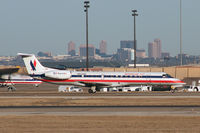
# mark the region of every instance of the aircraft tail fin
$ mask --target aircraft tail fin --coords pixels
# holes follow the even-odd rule
[[[44,73],[45,69],[45,67],[41,65],[41,64],[37,59],[34,54],[28,54],[22,53],[18,53],[18,55],[22,57],[23,60],[29,75],[36,74],[40,74]]]

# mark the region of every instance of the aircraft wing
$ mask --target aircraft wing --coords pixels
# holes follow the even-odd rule
[[[100,87],[111,86],[113,84],[109,83],[101,83],[91,82],[81,81],[78,83],[85,84],[85,86],[91,87],[92,86],[96,86]]]
[[[140,84],[136,84],[132,83],[134,84],[126,83],[119,83],[121,84],[117,83],[105,82],[92,82],[80,81],[77,83],[83,84],[88,87],[94,86],[99,87],[123,87],[121,86],[125,87],[129,86],[133,85],[131,86],[138,85],[142,85]]]
[[[19,68],[15,67],[17,68],[0,68],[0,75],[7,74],[11,74],[17,72],[18,72]]]

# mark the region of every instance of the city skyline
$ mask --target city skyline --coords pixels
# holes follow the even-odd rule
[[[1,47],[0,51],[0,55],[10,55],[14,56],[19,52],[33,53],[35,54],[40,51],[49,51],[53,54],[62,54],[66,53],[66,47],[68,42],[72,40],[77,44],[85,44],[85,17],[83,0],[67,0],[69,1],[61,0],[60,1],[48,0],[38,1],[40,0],[30,1],[23,0],[13,1],[10,0],[6,1],[0,1],[0,14],[1,18],[0,25],[0,43]],[[120,40],[133,40],[133,18],[131,15],[131,10],[134,9],[138,10],[139,16],[136,17],[137,48],[147,49],[148,42],[155,38],[160,38],[162,41],[162,51],[169,52],[173,56],[179,54],[179,12],[179,0],[170,0],[166,1],[154,0],[149,1],[139,0],[113,1],[115,0],[108,1],[104,0],[100,1],[95,0],[90,2],[89,15],[89,44],[94,44],[96,48],[97,48],[101,40],[106,40],[107,44],[107,53],[115,53],[120,46]],[[199,0],[188,1],[182,0],[183,12],[183,53],[193,55],[200,55],[200,39],[198,36],[200,32],[198,13],[200,2]]]

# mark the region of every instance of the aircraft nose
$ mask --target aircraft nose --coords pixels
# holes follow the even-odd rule
[[[181,80],[177,79],[175,82],[175,83],[182,84],[182,85],[187,84]]]

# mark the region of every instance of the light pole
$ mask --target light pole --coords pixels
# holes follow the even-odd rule
[[[182,52],[182,0],[180,0],[180,63],[181,67],[183,63]]]
[[[84,1],[84,5],[85,9],[84,11],[86,12],[86,68],[88,72],[89,63],[88,56],[88,9],[90,6],[89,5],[89,1]]]
[[[137,44],[136,39],[136,16],[138,16],[137,11],[138,10],[132,10],[132,16],[134,16],[134,68],[136,68],[136,44],[137,46],[136,42]]]

